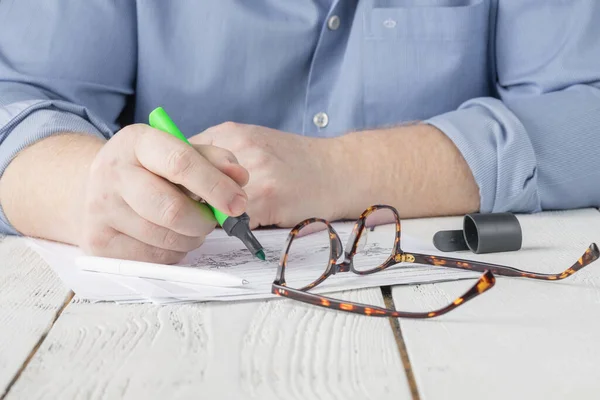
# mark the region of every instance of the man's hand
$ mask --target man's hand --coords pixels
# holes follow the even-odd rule
[[[345,182],[335,177],[344,175],[340,161],[342,152],[336,139],[311,138],[258,126],[227,122],[208,129],[202,133],[189,139],[191,143],[202,145],[213,145],[231,151],[236,157],[241,165],[249,171],[250,177],[249,182],[245,189],[249,199],[247,211],[251,221],[251,227],[274,225],[282,227],[289,227],[306,218],[319,217],[330,219],[337,219],[341,200],[345,194]]]
[[[229,151],[211,146],[191,146],[167,134],[142,124],[125,127],[107,142],[93,135],[72,133],[54,135],[38,142],[20,152],[6,170],[0,182],[0,201],[10,222],[22,234],[81,246],[88,253],[94,255],[163,263],[178,262],[187,252],[200,246],[207,234],[217,225],[209,209],[186,196],[182,191],[189,191],[230,215],[239,215],[245,210],[247,197],[242,188],[248,181],[248,173]]]
[[[257,126],[229,123],[223,123],[193,137],[190,142],[206,145],[210,144],[230,150],[251,175],[246,191],[249,197],[248,211],[253,226],[274,224],[289,227],[306,218],[321,217],[330,220],[357,218],[369,205],[386,204],[396,207],[403,218],[424,217],[446,215],[459,215],[479,210],[478,188],[467,164],[455,146],[442,132],[426,124],[410,125],[378,130],[355,132],[329,139],[310,138]]]
[[[175,184],[180,185],[219,209],[231,215],[238,215],[245,211],[247,198],[241,187],[247,183],[248,174],[229,151],[211,146],[198,146],[194,148],[162,132],[141,124],[126,127],[105,144],[91,164],[85,200],[80,246],[90,254],[163,263],[178,262],[188,252],[199,247],[207,234],[215,228],[216,222],[209,209],[184,194]]]

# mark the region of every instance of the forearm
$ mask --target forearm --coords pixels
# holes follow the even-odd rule
[[[343,218],[356,218],[367,207],[374,204],[388,204],[397,208],[403,218],[454,215],[477,211],[479,207],[479,190],[467,164],[454,144],[441,131],[430,125],[420,124],[381,130],[350,133],[340,138],[344,150],[344,165],[349,170],[345,175],[344,179],[349,182],[349,192],[344,201],[346,213]]]
[[[111,2],[99,7],[81,7],[77,4],[54,0],[44,2],[43,11],[34,0],[0,1],[0,151],[1,201],[8,216],[0,212],[0,233],[23,233],[58,239],[72,238],[72,219],[63,204],[69,200],[71,190],[77,190],[83,166],[89,162],[94,148],[90,143],[110,138],[120,128],[119,117],[126,106],[128,97],[133,94],[136,72],[136,3],[127,1]],[[61,132],[86,132],[86,139],[55,138],[44,140]],[[57,44],[69,43],[60,51],[56,51]],[[110,29],[95,29],[106,25],[110,20]],[[58,226],[68,220],[69,226]],[[44,62],[40,62],[40,55],[44,55]],[[10,171],[5,171],[10,161]],[[55,224],[49,227],[48,220]]]
[[[85,134],[58,134],[42,140],[21,151],[9,165],[0,179],[0,202],[8,219],[15,229],[24,235],[38,237],[72,244],[76,244],[78,236],[81,211],[89,167],[94,157],[105,141],[96,136]]]

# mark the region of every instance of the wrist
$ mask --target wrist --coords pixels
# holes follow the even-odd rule
[[[19,153],[5,170],[0,187],[0,200],[7,218],[17,231],[24,235],[75,244],[79,236],[86,184],[89,166],[96,154],[103,145],[103,141],[92,135],[66,133],[51,136],[33,144]]]
[[[78,172],[70,177],[69,181],[65,185],[66,188],[71,187],[73,195],[70,199],[70,206],[74,213],[68,221],[71,225],[71,232],[73,232],[71,243],[79,245],[79,241],[82,237],[83,227],[86,212],[85,207],[88,189],[90,182],[90,170],[97,155],[101,150],[106,142],[95,137],[88,137],[82,138],[81,134],[76,140],[79,142],[76,146],[78,149],[79,158],[73,159],[73,163],[78,166]]]
[[[411,148],[411,137],[417,136],[422,128],[419,124],[412,123],[406,125],[377,129],[352,132],[340,137],[341,147],[347,156],[346,161],[345,175],[344,218],[355,219],[369,206],[377,204],[385,204],[392,205],[400,209],[405,205],[402,194],[407,186],[406,179],[412,174],[409,165],[413,163],[413,155],[405,149]]]
[[[79,245],[85,219],[85,203],[89,182],[90,168],[98,153],[104,145],[105,141],[91,135],[78,133],[66,135],[62,138],[56,138],[62,140],[60,152],[65,159],[60,165],[56,164],[52,166],[53,171],[61,175],[53,182],[55,197],[48,202],[46,206],[50,206],[46,212],[51,212],[52,207],[56,209],[56,219],[49,221],[52,236],[57,240],[72,244]],[[68,168],[71,172],[63,171]]]
[[[373,174],[373,165],[368,149],[364,148],[364,141],[362,137],[362,132],[354,132],[329,139],[332,143],[329,147],[328,155],[330,162],[330,171],[334,171],[331,175],[335,181],[331,187],[329,202],[334,208],[332,214],[336,220],[345,219],[351,219],[363,212],[365,208],[361,201],[371,189]]]

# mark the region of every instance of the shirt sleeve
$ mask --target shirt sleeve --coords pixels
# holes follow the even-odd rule
[[[53,134],[64,132],[87,133],[109,139],[119,127],[118,119],[125,106],[128,96],[133,93],[137,53],[136,46],[135,1],[77,0],[1,0],[0,5],[0,178],[9,164],[22,149]],[[19,234],[8,221],[0,205],[0,233]]]
[[[456,110],[431,118],[427,122],[444,132],[455,144],[470,167],[480,190],[480,212],[534,212],[551,209],[566,209],[596,206],[600,205],[600,115],[600,2],[595,0],[570,1],[540,0],[523,2],[498,0],[495,12],[495,34],[493,39],[498,97],[475,98],[464,103]]]

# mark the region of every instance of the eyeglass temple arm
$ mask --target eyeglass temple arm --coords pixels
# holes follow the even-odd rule
[[[566,278],[595,261],[599,258],[600,252],[596,244],[592,243],[581,257],[570,267],[560,273],[554,274],[545,274],[525,271],[502,265],[471,261],[447,257],[441,257],[416,253],[405,253],[406,256],[410,255],[414,256],[414,263],[424,264],[482,272],[487,270],[496,275],[516,277],[523,277],[544,280],[560,280]]]
[[[406,312],[389,309],[360,303],[348,302],[299,290],[276,284],[273,284],[272,289],[273,294],[290,298],[299,301],[326,308],[340,310],[362,315],[385,317],[410,318],[430,318],[442,315],[458,307],[473,298],[483,293],[493,287],[495,283],[495,278],[491,272],[486,271],[472,287],[461,296],[456,299],[450,304],[437,310],[426,312]]]

